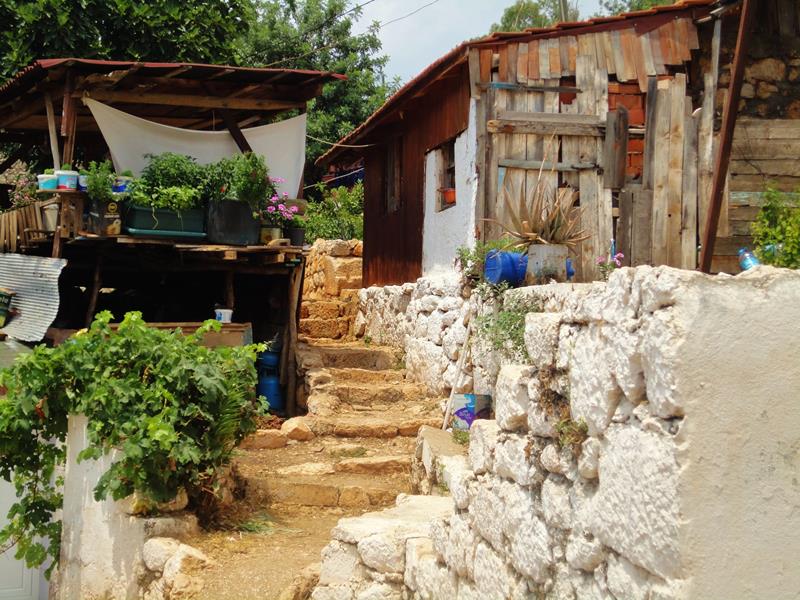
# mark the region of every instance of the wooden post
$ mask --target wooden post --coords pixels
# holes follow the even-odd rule
[[[603,161],[603,184],[606,189],[620,190],[625,183],[628,142],[628,110],[621,104],[616,110],[607,112],[606,134],[603,152],[604,156]]]
[[[48,92],[44,97],[48,123],[49,139],[54,168],[58,170],[61,166],[58,138],[56,128],[54,109],[52,99]]]
[[[61,233],[64,226],[65,212],[68,207],[68,202],[63,194],[59,194],[56,196],[59,206],[56,227],[54,232],[54,236],[51,256],[54,258],[60,258],[62,254],[62,240]]]
[[[234,281],[234,270],[228,270],[225,274],[225,298],[226,308],[233,310],[235,302]]]
[[[289,346],[287,360],[287,394],[286,408],[288,416],[294,416],[296,412],[296,394],[297,376],[296,353],[300,297],[305,263],[303,262],[299,265],[294,267],[289,279],[288,329],[287,343]]]
[[[731,71],[731,79],[728,93],[724,106],[718,153],[716,157],[709,210],[701,250],[700,267],[703,272],[710,272],[723,196],[730,159],[730,154],[741,92],[744,70],[749,44],[749,35],[755,10],[751,0],[743,0],[736,46]]]
[[[96,259],[91,290],[90,293],[89,302],[85,319],[85,327],[89,327],[91,325],[94,313],[96,309],[99,292],[102,280],[101,273],[103,262],[103,253],[98,252]]]

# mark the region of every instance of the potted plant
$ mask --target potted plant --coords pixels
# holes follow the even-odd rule
[[[208,239],[215,243],[237,245],[251,245],[259,242],[260,230],[259,217],[267,199],[274,194],[274,186],[268,175],[268,171],[263,156],[248,152],[209,166],[205,186],[208,191]]]
[[[544,283],[553,280],[560,282],[567,282],[566,261],[569,250],[579,242],[589,237],[579,230],[580,211],[574,207],[578,193],[570,187],[553,189],[539,178],[536,185],[527,195],[507,183],[503,190],[503,196],[508,222],[504,223],[494,220],[505,232],[517,240],[510,245],[528,252],[525,282],[529,285]]]
[[[117,235],[121,233],[122,220],[119,204],[115,200],[112,188],[114,177],[113,167],[109,161],[98,162],[91,162],[87,171],[87,195],[89,199],[89,228],[92,232],[102,236],[109,235]]]
[[[203,169],[190,157],[173,153],[164,153],[156,156],[149,156],[149,161],[140,178],[131,180],[126,186],[128,191],[125,206],[125,227],[127,232],[133,235],[143,235],[167,237],[205,238],[204,215],[202,204]]]
[[[261,214],[261,234],[260,238],[261,242],[265,244],[273,240],[288,237],[288,223],[293,221],[295,215],[298,211],[298,207],[287,205],[288,194],[284,193],[282,199],[276,192],[267,201],[266,205]]]
[[[113,187],[113,191],[116,193],[123,193],[127,192],[130,184],[134,178],[133,174],[131,170],[125,170],[120,174],[116,176]]]
[[[79,172],[72,170],[71,164],[63,164],[61,168],[54,173],[58,177],[57,186],[57,190],[72,191],[77,190]]]
[[[290,245],[300,247],[304,246],[305,242],[305,230],[306,222],[295,213],[285,226],[284,231],[285,231],[285,235],[290,241]],[[294,208],[290,206],[289,209]]]
[[[44,170],[43,174],[37,175],[38,189],[48,191],[57,189],[58,178],[55,174],[54,169],[49,168]]]

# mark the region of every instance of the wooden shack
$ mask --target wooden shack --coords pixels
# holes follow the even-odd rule
[[[43,229],[40,203],[0,214],[0,251],[64,258],[68,261],[59,281],[60,307],[51,332],[55,342],[74,329],[86,326],[97,312],[107,308],[118,318],[129,310],[141,310],[147,322],[180,324],[187,328],[214,316],[214,306],[232,307],[234,324],[229,329],[234,342],[278,340],[282,347],[281,375],[288,398],[288,411],[292,413],[295,388],[294,350],[304,263],[303,248],[280,245],[229,246],[126,235],[96,235],[86,231],[81,193],[58,194],[60,208],[55,233]],[[220,65],[126,62],[68,58],[37,61],[0,86],[0,141],[15,142],[20,148],[0,165],[0,172],[39,149],[57,167],[63,162],[102,160],[110,151],[91,113],[80,100],[87,96],[149,121],[197,131],[227,131],[242,152],[250,149],[244,134],[245,128],[273,122],[285,114],[305,113],[307,102],[321,93],[324,84],[344,79],[342,75],[304,70],[245,68]]]
[[[546,28],[496,34],[462,44],[426,68],[319,162],[345,162],[362,155],[365,163],[364,285],[400,283],[453,266],[456,247],[500,235],[488,219],[504,220],[502,189],[531,190],[542,170],[552,188],[570,186],[579,191],[582,227],[591,237],[576,249],[577,281],[598,279],[597,257],[607,253],[612,237],[630,265],[663,264],[690,269],[698,268],[707,225],[712,222],[713,271],[738,272],[736,250],[750,243],[749,229],[768,181],[792,191],[800,181],[795,155],[800,129],[800,8],[793,0],[746,1],[684,0],[673,5]],[[738,123],[729,157],[714,201],[720,132],[734,130],[723,123],[725,99],[732,93],[738,98],[731,112]],[[748,50],[740,62],[743,73],[735,82],[735,48],[743,26],[743,7],[749,5]],[[442,190],[455,188],[455,202],[446,202]]]

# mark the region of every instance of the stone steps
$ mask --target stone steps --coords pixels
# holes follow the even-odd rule
[[[418,384],[393,382],[366,383],[347,381],[340,382],[335,379],[332,383],[323,387],[320,391],[336,396],[341,404],[365,406],[384,405],[394,405],[424,400],[428,396],[426,386]]]
[[[312,341],[297,344],[298,365],[303,369],[326,368],[333,368],[340,369],[353,368],[377,371],[384,370],[397,370],[398,366],[402,365],[401,352],[392,348],[376,346],[367,346],[357,343],[316,343]]]
[[[308,417],[308,425],[317,436],[332,436],[348,438],[380,438],[385,439],[399,436],[406,437],[415,437],[422,426],[441,427],[441,416],[430,414],[418,414],[390,413],[371,411],[366,411],[362,413],[350,412],[327,417],[321,416]]]
[[[338,383],[385,383],[400,384],[405,382],[405,370],[373,370],[357,368],[327,368],[326,371],[330,374],[330,378]]]

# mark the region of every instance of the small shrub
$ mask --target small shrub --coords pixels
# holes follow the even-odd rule
[[[0,543],[4,550],[16,544],[16,558],[25,560],[29,566],[38,566],[50,555],[55,566],[59,556],[61,523],[53,518],[62,505],[61,478],[56,475],[64,461],[68,414],[84,414],[87,418],[88,447],[81,452],[77,460],[94,459],[116,449],[120,456],[100,478],[94,490],[95,499],[122,499],[135,492],[149,505],[169,500],[185,487],[195,508],[213,511],[215,504],[212,499],[219,471],[228,464],[235,446],[256,428],[256,418],[265,406],[255,395],[256,372],[255,359],[262,346],[211,349],[199,344],[202,335],[221,326],[209,320],[192,335],[149,328],[137,312],[127,314],[116,331],[110,328],[111,313],[99,313],[90,329],[54,348],[39,346],[0,375],[0,383],[8,392],[0,401],[0,476],[14,483],[18,497],[8,513],[8,523],[0,532]]]
[[[350,189],[346,187],[340,187],[332,189],[321,187],[323,194],[323,200],[309,203],[306,213],[306,238],[312,242],[317,239],[363,239],[363,229],[364,192],[363,183],[359,182]]]
[[[114,179],[114,171],[113,166],[110,161],[104,161],[99,163],[91,161],[88,168],[87,193],[90,198],[98,202],[105,203],[111,202],[113,199],[112,187]]]
[[[582,420],[577,422],[568,417],[559,421],[556,425],[556,430],[558,434],[558,440],[559,446],[564,447],[568,446],[572,448],[573,452],[577,452],[583,442],[588,436],[588,425]]]
[[[776,266],[794,269],[800,268],[800,208],[792,204],[788,195],[769,187],[765,193],[765,202],[752,225],[752,230],[757,256],[762,262]]]
[[[500,353],[510,360],[525,362],[530,361],[525,344],[524,336],[525,330],[525,315],[532,312],[541,312],[542,308],[539,301],[513,295],[506,294],[495,301],[494,309],[491,313],[477,316],[477,333],[480,338],[489,344],[492,349]]]
[[[452,438],[454,442],[460,445],[468,445],[470,437],[468,431],[453,429],[452,434]]]

